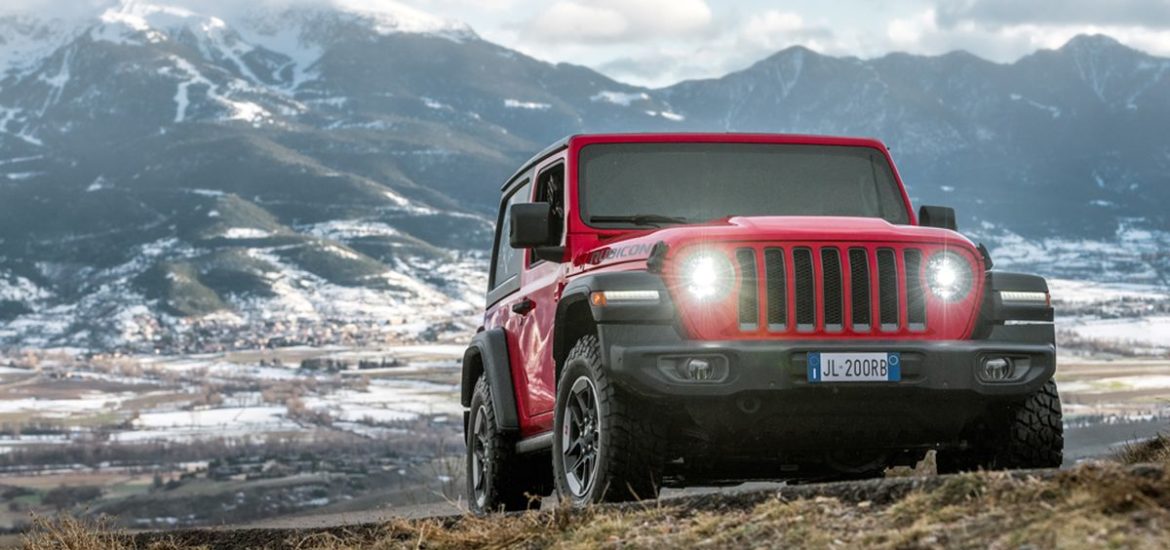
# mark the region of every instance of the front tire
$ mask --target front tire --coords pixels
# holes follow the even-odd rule
[[[652,408],[616,387],[603,366],[597,336],[590,335],[581,338],[568,354],[557,388],[556,409],[554,420],[553,459],[554,478],[558,493],[578,507],[596,503],[656,498],[661,484],[665,448],[663,431]]]
[[[1062,409],[1056,383],[1050,379],[1039,391],[1035,393],[1021,406],[1013,411],[1008,440],[996,453],[995,460],[997,467],[1008,469],[1059,468],[1063,461],[1063,432]]]
[[[468,503],[471,511],[478,515],[501,511],[527,510],[532,500],[527,493],[536,489],[532,471],[525,472],[523,457],[515,455],[513,442],[498,431],[490,384],[482,377],[477,380],[472,397],[470,415],[466,437],[466,470]]]
[[[1056,383],[1050,380],[1025,401],[989,415],[989,421],[978,437],[984,441],[982,446],[962,452],[954,451],[940,452],[938,456],[938,468],[940,473],[952,473],[982,469],[1032,469],[1060,467],[1063,461],[1063,431],[1062,410]]]

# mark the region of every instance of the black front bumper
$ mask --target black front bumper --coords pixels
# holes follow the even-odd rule
[[[901,340],[741,341],[701,342],[680,339],[672,326],[601,325],[601,342],[606,365],[614,382],[645,399],[660,404],[659,411],[682,440],[689,464],[719,465],[736,478],[746,465],[772,461],[806,465],[826,460],[826,452],[902,453],[916,461],[923,449],[963,448],[978,438],[979,428],[1040,389],[1055,373],[1055,346],[1047,340],[1050,330],[1038,332],[1032,340],[906,341]],[[809,352],[898,352],[901,356],[901,381],[891,382],[814,383],[808,380],[807,359]],[[729,376],[722,382],[685,382],[670,378],[659,367],[661,359],[691,356],[726,356]],[[985,382],[976,375],[983,357],[1007,355],[1029,364],[1019,379],[1009,382]]]
[[[836,340],[806,341],[784,340],[760,341],[689,341],[670,336],[672,332],[628,325],[607,325],[601,329],[603,353],[612,376],[620,384],[637,393],[650,397],[724,397],[746,392],[777,392],[781,394],[813,395],[821,392],[887,395],[892,398],[919,395],[964,395],[984,398],[1021,399],[1037,391],[1055,373],[1055,345],[1043,342],[1012,342],[997,340],[935,341],[856,341]],[[807,358],[810,352],[897,352],[901,354],[901,382],[812,383],[808,381]],[[727,379],[720,382],[688,382],[672,379],[659,368],[664,361],[687,356],[725,357],[728,368]],[[1026,371],[1015,380],[1003,382],[982,381],[977,373],[983,359],[990,356],[1014,357],[1017,365],[1027,364]]]

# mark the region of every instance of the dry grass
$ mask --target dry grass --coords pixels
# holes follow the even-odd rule
[[[764,547],[855,548],[1097,548],[1101,547],[1170,548],[1170,460],[1163,437],[1157,466],[1130,466],[1115,462],[1090,463],[1045,478],[1013,476],[999,471],[951,476],[929,490],[920,490],[886,505],[822,497],[787,500],[778,495],[756,500],[651,502],[641,505],[531,513],[480,518],[397,520],[378,526],[333,529],[310,533],[279,531],[242,533],[206,531],[180,533],[155,548],[222,547],[255,547],[336,550],[359,548],[542,548],[589,549],[601,547],[680,548]],[[129,548],[126,537],[104,530],[95,531],[70,520],[55,524],[41,522],[24,547],[34,550],[54,548]],[[67,540],[86,541],[75,545],[64,544]]]
[[[25,550],[149,550],[196,549],[200,546],[181,545],[173,540],[163,537],[142,545],[137,544],[123,531],[112,528],[108,518],[100,518],[92,520],[83,520],[67,516],[54,518],[35,517],[33,531],[22,539],[21,548]]]
[[[1161,469],[1154,476],[1136,475],[1114,463],[1081,467],[1050,480],[1015,478],[1003,473],[979,473],[953,477],[936,490],[915,493],[887,507],[866,502],[852,503],[825,497],[787,501],[776,497],[743,509],[696,511],[677,506],[656,506],[523,515],[483,519],[466,518],[449,528],[436,521],[395,522],[385,526],[383,536],[361,541],[316,536],[286,542],[294,546],[335,550],[355,548],[487,548],[522,547],[580,549],[623,546],[653,548],[797,547],[804,548],[1001,548],[1030,546],[1040,548],[1093,548],[1112,546],[1136,548],[1170,548],[1170,480]]]
[[[1122,463],[1126,464],[1155,463],[1170,464],[1170,436],[1162,433],[1155,437],[1138,443],[1128,444],[1118,453],[1116,459]]]

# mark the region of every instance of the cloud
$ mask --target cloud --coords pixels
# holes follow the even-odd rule
[[[1140,26],[1102,23],[1030,22],[1023,19],[1017,22],[953,19],[940,15],[932,8],[907,17],[891,19],[886,25],[887,51],[908,51],[921,54],[935,55],[957,50],[965,50],[994,61],[1011,62],[1038,49],[1054,49],[1062,46],[1077,35],[1106,34],[1131,47],[1159,55],[1170,55],[1170,31]]]
[[[116,3],[111,0],[4,0],[0,5],[0,13],[30,13],[42,15],[89,15]]]
[[[753,15],[736,31],[740,48],[744,48],[758,52],[774,52],[795,45],[801,45],[813,50],[823,52],[835,50],[835,35],[828,27],[809,24],[799,14],[771,10]]]
[[[971,0],[943,0],[938,4],[937,17],[939,25],[948,29],[970,23],[996,28],[1026,25],[1047,26],[1084,25],[1170,29],[1170,2],[1165,0]]]
[[[527,36],[536,41],[548,43],[579,43],[583,44],[625,42],[644,42],[665,38],[676,38],[702,31],[712,22],[712,12],[704,0],[596,0],[588,3],[573,1],[558,1],[538,12],[534,17],[522,24]]]

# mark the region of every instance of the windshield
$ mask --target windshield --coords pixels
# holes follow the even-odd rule
[[[579,191],[583,220],[595,227],[640,227],[670,221],[674,223],[692,223],[733,216],[840,216],[881,218],[896,224],[910,223],[903,198],[883,153],[869,147],[773,144],[718,143],[617,143],[588,145],[580,151]]]

